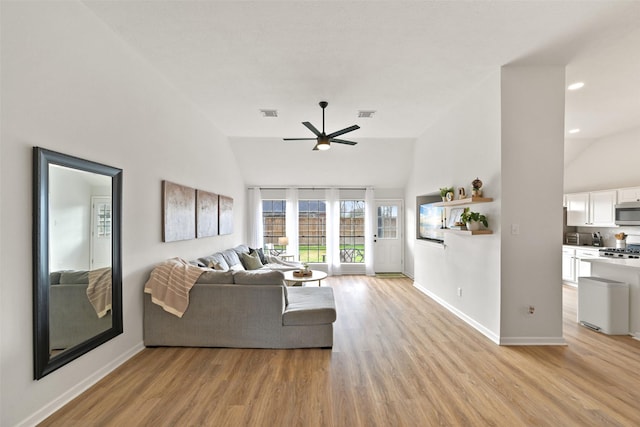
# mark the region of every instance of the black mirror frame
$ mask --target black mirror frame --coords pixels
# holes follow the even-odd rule
[[[44,149],[39,147],[33,147],[33,278],[34,378],[39,379],[115,337],[123,332],[122,307],[122,264],[121,260],[122,204],[122,170],[117,168]],[[49,164],[58,165],[79,170],[108,176],[112,178],[112,327],[101,333],[53,357],[50,357],[49,340],[49,218]]]

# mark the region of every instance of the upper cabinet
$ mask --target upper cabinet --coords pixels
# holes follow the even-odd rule
[[[615,226],[615,205],[617,201],[617,190],[606,190],[584,193],[575,193],[566,195],[567,221],[567,226],[587,226],[608,227]]]
[[[617,190],[618,194],[618,203],[632,202],[636,202],[640,201],[640,187],[633,187],[631,188],[623,188]]]

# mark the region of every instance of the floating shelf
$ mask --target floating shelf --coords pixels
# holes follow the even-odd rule
[[[433,203],[432,206],[443,207],[456,206],[472,204],[477,203],[483,203],[492,202],[494,198],[473,197],[468,198],[455,200],[445,202],[441,202]]]
[[[492,230],[486,229],[472,231],[470,230],[449,229],[446,229],[447,232],[451,232],[456,234],[471,235],[486,235],[493,234]]]

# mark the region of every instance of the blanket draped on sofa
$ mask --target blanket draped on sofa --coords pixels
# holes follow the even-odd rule
[[[111,310],[112,304],[112,281],[111,266],[99,269],[89,271],[88,276],[88,284],[86,292],[88,298],[95,310],[98,317],[102,318]]]
[[[159,305],[166,311],[176,316],[181,318],[188,307],[189,301],[189,292],[201,274],[210,269],[195,266],[180,258],[172,258],[157,265],[152,272],[149,279],[145,285],[144,292],[151,295],[152,302]]]

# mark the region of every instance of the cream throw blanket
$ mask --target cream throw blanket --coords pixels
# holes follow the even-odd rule
[[[100,269],[88,271],[88,284],[86,292],[88,298],[95,310],[99,318],[104,317],[112,307],[112,276],[110,267],[106,267]]]
[[[149,280],[145,284],[144,292],[150,294],[152,302],[161,306],[164,310],[181,318],[188,307],[189,301],[189,292],[201,274],[209,269],[195,266],[180,258],[172,258],[157,265],[151,273]]]

